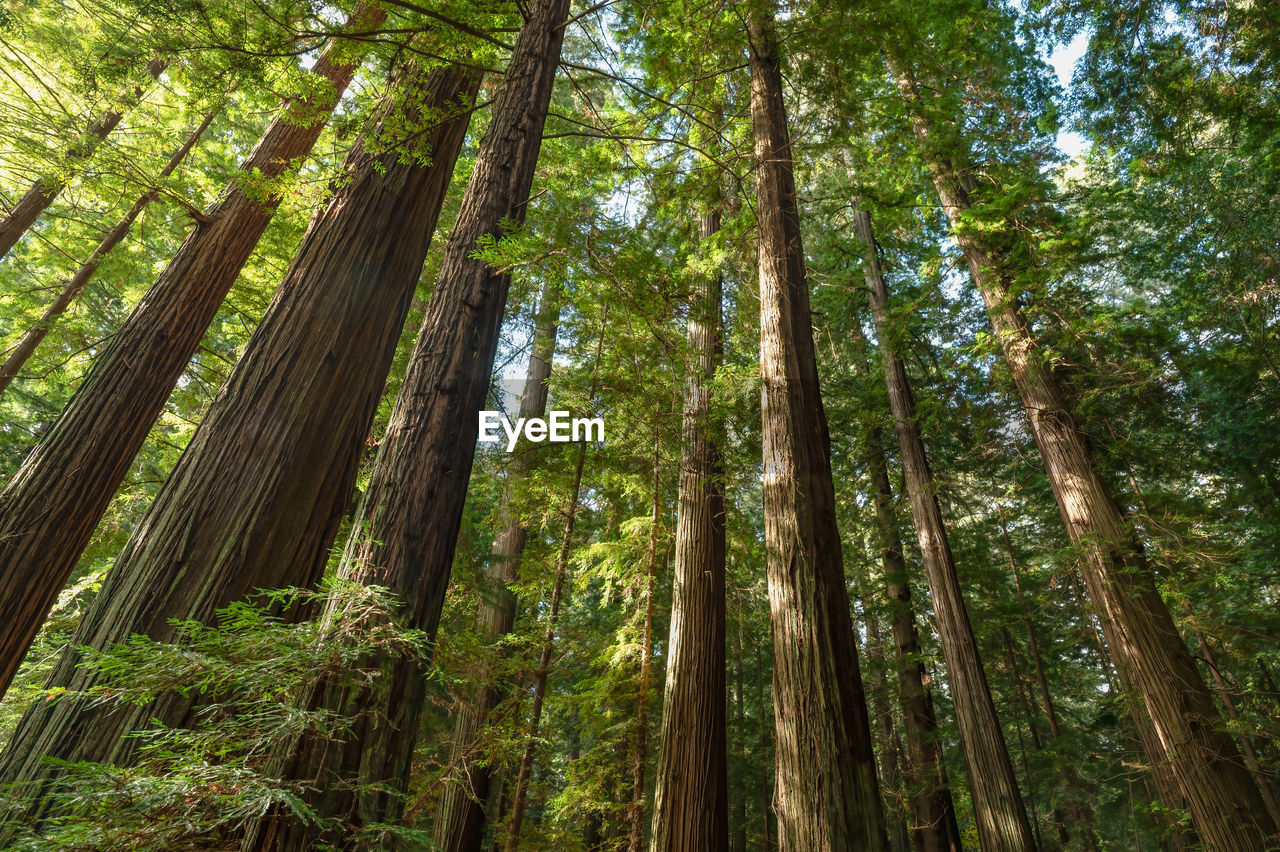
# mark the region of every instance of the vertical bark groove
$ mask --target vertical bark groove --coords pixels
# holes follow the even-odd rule
[[[279,204],[278,194],[262,201],[232,183],[188,237],[103,352],[99,354],[64,411],[0,493],[0,622],[9,626],[0,635],[0,692],[6,688],[171,392]],[[330,84],[328,93],[285,106],[242,165],[242,173],[278,178],[307,156],[359,64],[347,45],[336,39],[320,56],[310,73]],[[363,7],[352,14],[348,28],[376,28],[386,16],[380,9]]]
[[[692,293],[686,338],[692,362],[685,378],[672,602],[650,848],[654,850],[726,849],[728,845],[726,742],[725,609],[725,506],[719,448],[710,419],[710,387],[722,350],[720,327],[722,280],[718,273],[698,280]],[[720,230],[721,220],[718,196],[712,208],[701,213],[700,235],[704,243]]]
[[[979,187],[968,169],[969,152],[959,143],[948,146],[934,128],[935,121],[914,77],[899,56],[885,55],[888,65],[911,114],[914,132],[958,244],[963,251],[1020,396],[1069,537],[1082,552],[1085,583],[1123,687],[1136,698],[1135,719],[1164,800],[1170,792],[1186,805],[1200,840],[1212,849],[1229,852],[1261,849],[1277,839],[1277,829],[1235,746],[1154,582],[1152,571],[1111,487],[1102,478],[1085,435],[1077,425],[1056,374],[1037,343],[1018,302],[1017,270],[1008,262],[1006,243],[1019,239],[1015,234],[983,232],[964,221]]]
[[[975,820],[983,850],[1031,850],[1037,848],[991,695],[966,608],[919,427],[904,364],[895,346],[888,313],[887,293],[868,211],[856,210],[855,225],[865,251],[865,275],[882,359],[890,406],[893,413],[913,521],[923,559],[962,746],[968,771]]]
[[[93,675],[78,667],[81,645],[102,649],[138,633],[163,642],[173,638],[172,619],[212,622],[216,610],[260,588],[313,585],[319,579],[339,523],[349,503],[357,466],[469,121],[468,107],[478,88],[477,73],[453,66],[433,72],[422,86],[426,102],[443,114],[429,135],[434,161],[424,167],[394,151],[374,157],[357,148],[348,161],[352,178],[317,213],[259,328],[155,501],[121,553],[48,682],[75,691],[94,685]],[[72,698],[36,703],[27,711],[0,761],[0,780],[29,780],[48,776],[47,754],[68,760],[126,762],[137,740],[123,735],[157,717],[170,726],[183,724],[196,697],[171,695],[143,707],[114,708]]]
[[[765,2],[750,5],[747,24],[758,221],[761,318],[761,390],[766,557],[774,654],[774,704],[776,731],[776,802],[779,848],[785,852],[839,852],[884,849],[886,835],[835,511],[828,431],[820,394],[779,57],[771,5]]]

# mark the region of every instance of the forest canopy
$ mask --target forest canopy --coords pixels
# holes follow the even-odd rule
[[[741,0],[252,0],[0,0],[0,848],[22,850],[609,850],[834,852],[1280,850],[1280,11],[1256,0]]]

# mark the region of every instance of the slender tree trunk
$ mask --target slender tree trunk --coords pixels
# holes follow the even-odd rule
[[[705,275],[692,294],[687,336],[692,363],[685,379],[672,607],[650,848],[656,850],[725,849],[728,845],[728,813],[725,699],[725,509],[719,448],[710,419],[710,387],[722,350],[720,329],[721,275]],[[718,193],[714,207],[702,214],[700,228],[704,243],[721,229]]]
[[[106,233],[96,248],[66,284],[40,318],[24,335],[0,367],[0,395],[4,392],[46,336],[52,325],[68,308],[83,290],[109,252],[124,239],[136,219],[156,197],[155,189],[141,195],[121,220]],[[216,116],[211,111],[171,157],[159,174],[161,178],[171,175],[185,158]]]
[[[648,708],[651,683],[654,592],[658,559],[658,543],[661,517],[659,435],[655,429],[652,487],[651,532],[647,565],[645,619],[643,628],[639,683],[636,698],[636,722],[631,753],[631,801],[628,810],[628,852],[643,852],[643,803],[646,789],[645,774],[649,730],[648,719]]]
[[[199,223],[91,368],[64,411],[0,494],[0,624],[0,691],[7,686],[173,388],[276,209],[281,196],[260,199],[233,183]],[[347,44],[335,40],[320,57],[310,73],[326,83],[325,92],[286,106],[241,167],[243,173],[277,179],[309,153],[337,99],[354,74],[358,61]],[[355,11],[348,27],[376,29],[386,14],[373,6]]]
[[[530,4],[474,166],[407,371],[339,569],[340,577],[386,587],[404,603],[396,619],[434,639],[451,570],[478,430],[477,417],[487,393],[510,282],[509,275],[474,255],[483,240],[503,237],[505,221],[522,222],[533,180],[568,10],[568,0],[536,0]],[[360,824],[395,822],[399,815],[418,731],[427,674],[425,660],[401,656],[379,656],[362,664],[381,673],[368,686],[339,689],[320,684],[307,701],[357,720],[351,738],[337,743],[306,737],[294,745],[283,766],[284,777],[310,780],[317,788],[308,801],[318,815]],[[271,818],[256,826],[247,845],[260,849],[311,849],[318,841],[305,826],[286,818]],[[351,784],[376,785],[355,796]]]
[[[351,177],[315,217],[261,325],[146,516],[121,553],[48,682],[77,692],[92,685],[96,678],[79,666],[82,645],[102,649],[140,633],[162,642],[173,639],[172,619],[213,622],[216,610],[260,588],[312,585],[320,580],[334,535],[349,503],[359,461],[468,124],[467,107],[478,89],[478,73],[455,66],[435,71],[411,93],[435,109],[455,111],[430,132],[433,164],[425,168],[393,151],[374,157],[357,148],[348,162]],[[197,697],[174,694],[142,707],[117,708],[73,698],[35,703],[24,716],[0,762],[0,779],[28,781],[51,774],[44,757],[126,763],[137,739],[123,736],[157,718],[170,726],[183,725]]]
[[[883,364],[890,406],[893,413],[913,521],[923,559],[969,777],[975,820],[983,850],[1029,850],[1036,846],[971,627],[918,424],[905,367],[893,341],[887,305],[888,294],[882,274],[869,214],[861,210],[855,212],[855,224],[866,251],[865,273]]]
[[[1014,582],[1016,598],[1027,638],[1028,650],[1032,658],[1041,705],[1049,730],[1051,741],[1057,742],[1061,735],[1059,722],[1046,675],[1038,640],[1028,605],[1022,590],[1020,573],[1004,518],[1002,508],[998,518],[1002,541]],[[1055,806],[1054,817],[1064,847],[1068,844],[1071,834],[1078,835],[1080,848],[1090,852],[1097,848],[1092,829],[1092,814],[1086,802],[1088,795],[1084,782],[1071,764],[1065,763],[1062,770],[1069,798],[1065,813]]]
[[[571,546],[573,529],[579,506],[582,475],[587,445],[583,443],[579,449],[571,492],[571,498],[566,513],[566,524],[557,559],[553,585],[546,620],[538,667],[535,673],[529,732],[516,776],[512,797],[511,813],[506,832],[504,852],[513,852],[517,849],[528,796],[528,790],[540,727],[548,677],[555,643],[556,620],[561,603]]]
[[[770,3],[758,2],[750,5],[747,29],[750,52],[751,105],[756,169],[761,336],[763,471],[767,568],[775,665],[773,694],[776,726],[776,797],[780,848],[786,852],[837,852],[884,849],[886,834],[836,519],[828,431],[820,394],[778,49]]]
[[[743,744],[739,752],[740,765],[745,765],[750,758],[745,743],[746,716],[744,706],[743,656],[745,652],[741,619],[739,619],[735,652],[733,662],[733,682],[732,699],[734,710],[735,722],[740,740]],[[747,852],[747,842],[748,812],[746,791],[743,785],[739,784],[735,793],[733,806],[734,814],[730,848],[731,852]]]
[[[436,819],[435,840],[443,852],[474,852],[481,848],[488,823],[492,822],[485,805],[499,768],[470,757],[488,717],[503,698],[505,688],[495,681],[493,670],[488,665],[478,674],[479,689],[471,704],[459,707],[452,751],[459,766],[459,782],[446,786]],[[516,581],[529,530],[525,521],[514,514],[511,504],[513,494],[533,469],[533,457],[526,452],[513,457],[499,513],[501,528],[494,540],[477,622],[481,635],[493,642],[512,631],[516,616],[516,598],[509,585]],[[560,307],[549,277],[542,289],[519,414],[523,419],[544,417]]]
[[[887,602],[891,611],[898,699],[906,734],[905,781],[911,792],[912,813],[911,834],[918,852],[960,852],[962,843],[950,787],[940,746],[929,678],[920,646],[914,604],[900,534],[883,433],[878,425],[872,425],[867,434],[864,449],[871,489]],[[866,342],[856,321],[850,326],[859,343]],[[856,363],[855,368],[866,374],[866,364]]]
[[[35,180],[24,194],[8,211],[0,222],[0,258],[5,257],[60,193],[66,184],[58,177],[42,177]],[[121,121],[124,114],[140,102],[146,91],[144,85],[137,85],[122,98],[119,106],[109,108],[100,116],[89,123],[80,142],[75,145],[62,156],[64,163],[88,160],[101,143]],[[158,79],[168,64],[167,60],[155,56],[147,65],[146,72],[153,79]]]
[[[1256,784],[1243,765],[1233,738],[1224,729],[1217,708],[1157,589],[1140,544],[1109,485],[1102,478],[1084,433],[1078,427],[1053,367],[1039,348],[1017,299],[1022,285],[1008,253],[1022,238],[1006,229],[993,234],[989,226],[974,228],[965,222],[978,186],[968,167],[970,155],[962,142],[935,132],[935,120],[916,82],[900,60],[889,55],[888,64],[911,113],[915,133],[958,244],[963,251],[1012,374],[1070,538],[1083,554],[1085,580],[1123,686],[1135,689],[1142,702],[1136,713],[1148,717],[1153,735],[1142,737],[1159,781],[1160,766],[1167,766],[1203,844],[1222,852],[1257,850],[1277,840],[1277,831]]]
[[[889,687],[885,673],[887,666],[883,649],[879,620],[872,607],[872,600],[869,595],[863,598],[864,624],[867,632],[866,649],[871,675],[870,691],[873,711],[879,726],[880,759],[882,791],[889,803],[887,816],[890,852],[907,852],[911,848],[904,804],[906,797],[901,761],[901,742],[896,731],[891,703],[888,695]],[[871,587],[869,581],[864,588]]]

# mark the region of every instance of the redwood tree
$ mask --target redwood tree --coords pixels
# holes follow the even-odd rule
[[[749,43],[761,313],[761,396],[764,475],[765,538],[774,658],[774,709],[777,732],[775,797],[780,847],[784,852],[883,850],[886,839],[867,709],[863,691],[835,511],[829,436],[820,394],[778,46],[770,3],[753,3],[746,26]]]
[[[339,574],[354,581],[384,586],[403,601],[399,620],[434,637],[450,573],[478,432],[477,417],[488,389],[510,282],[509,271],[494,268],[476,253],[483,242],[502,237],[509,222],[523,220],[533,179],[568,12],[569,0],[539,0],[530,4],[477,157],[388,429],[380,445],[372,477],[356,516]],[[398,657],[364,661],[381,673],[367,688],[341,690],[319,687],[309,700],[357,719],[352,736],[338,743],[311,738],[300,740],[285,761],[283,775],[319,784],[310,804],[320,816],[343,816],[358,824],[396,820],[410,767],[427,674],[424,660]],[[264,849],[309,849],[314,840],[308,827],[285,818],[268,818],[255,828],[252,846]],[[355,798],[343,780],[354,777],[383,785],[379,794]]]
[[[885,58],[911,117],[913,132],[1007,362],[1069,536],[1082,553],[1085,583],[1123,687],[1136,693],[1138,729],[1159,782],[1166,773],[1174,782],[1202,843],[1219,850],[1257,850],[1274,841],[1277,831],[1256,784],[1252,780],[1158,589],[1142,547],[1110,485],[1103,479],[1084,432],[1076,421],[1051,359],[1041,350],[1018,301],[1028,284],[1026,273],[1036,274],[1025,236],[1009,222],[981,222],[975,206],[992,190],[980,189],[956,114],[937,95],[926,95],[904,58],[890,51]]]
[[[92,366],[64,411],[0,493],[0,622],[7,626],[0,636],[0,692],[7,686],[171,392],[280,202],[279,191],[265,197],[236,181],[226,188],[221,198],[207,212]],[[321,85],[308,97],[281,105],[282,109],[240,168],[246,177],[265,180],[280,178],[307,156],[359,64],[360,51],[338,39],[326,48],[310,71]],[[386,17],[379,7],[360,7],[347,23],[351,29],[375,29]]]
[[[681,452],[670,629],[650,846],[653,850],[723,849],[728,847],[726,736],[725,609],[725,505],[719,447],[711,420],[710,387],[722,349],[720,327],[722,278],[719,274],[702,274],[691,293],[687,334],[690,364],[685,377],[681,440]],[[705,244],[720,230],[719,197],[700,214],[700,237]]]
[[[48,683],[76,691],[94,685],[94,675],[79,666],[81,645],[101,649],[139,634],[164,642],[174,638],[173,619],[213,622],[215,611],[259,588],[312,585],[320,579],[337,526],[348,508],[358,464],[468,124],[470,102],[478,87],[478,72],[449,65],[406,87],[408,120],[428,122],[429,132],[418,150],[376,152],[359,145],[349,158],[347,180],[317,213],[261,325],[158,496],[121,553]],[[143,707],[115,708],[80,697],[38,702],[28,710],[0,760],[0,779],[30,781],[51,772],[44,758],[126,762],[137,740],[124,735],[156,718],[173,727],[187,721],[194,697],[172,694]]]

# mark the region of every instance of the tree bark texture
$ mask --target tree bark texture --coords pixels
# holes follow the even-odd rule
[[[539,0],[531,3],[485,133],[405,377],[338,572],[347,579],[386,587],[403,602],[398,620],[434,638],[451,569],[477,436],[477,416],[487,393],[510,282],[508,274],[473,256],[484,238],[502,237],[504,220],[522,221],[534,175],[567,15],[568,0]],[[367,660],[364,664],[382,673],[363,689],[317,688],[310,700],[358,720],[353,736],[339,744],[307,738],[296,745],[283,770],[287,778],[310,779],[319,786],[310,804],[321,816],[337,817],[358,825],[397,820],[417,734],[427,670],[422,660],[398,657]],[[269,819],[255,832],[254,849],[303,849],[315,843],[306,827],[286,819]],[[356,798],[349,785],[353,782],[381,785]]]
[[[894,332],[888,313],[888,296],[868,211],[855,211],[855,226],[865,251],[865,273],[883,366],[890,407],[894,418],[913,523],[923,559],[962,746],[969,775],[975,822],[983,850],[1033,850],[1036,846],[972,630],[920,431],[904,364],[893,341]]]
[[[888,693],[889,688],[885,674],[886,665],[879,620],[872,607],[871,597],[863,597],[864,623],[867,634],[865,646],[871,673],[870,693],[872,709],[879,729],[872,732],[878,735],[882,791],[888,803],[886,818],[889,836],[889,852],[907,852],[911,848],[904,804],[905,795],[901,756],[901,741],[896,731],[894,716]],[[870,587],[870,583],[865,583],[863,592]]]
[[[23,336],[10,352],[0,368],[0,395],[4,392],[46,336],[55,321],[65,312],[84,289],[108,253],[118,245],[128,233],[133,223],[156,197],[156,192],[152,189],[139,197],[127,213],[103,237],[99,244],[66,284],[40,318]],[[171,157],[159,174],[160,177],[168,177],[176,170],[213,120],[216,114],[211,111]]]
[[[912,814],[910,830],[917,852],[960,852],[962,843],[950,787],[939,741],[929,676],[920,646],[915,609],[900,533],[883,432],[874,422],[867,432],[863,455],[868,468],[886,600],[890,613],[898,698],[906,739],[903,776],[910,791]],[[865,345],[865,337],[856,321],[850,325],[854,336]],[[864,362],[855,362],[855,369],[865,375],[869,369]]]
[[[1019,276],[1008,250],[1023,238],[1004,229],[975,228],[966,223],[978,187],[963,142],[948,144],[936,130],[936,118],[905,62],[893,55],[885,57],[913,119],[913,129],[958,244],[963,251],[1019,393],[1069,537],[1082,552],[1085,582],[1123,686],[1134,690],[1152,730],[1142,738],[1159,781],[1161,766],[1168,766],[1201,841],[1210,848],[1229,852],[1260,849],[1280,839],[1256,784],[1249,775],[1161,595],[1140,544],[1110,486],[1102,478],[1087,439],[1076,422],[1053,366],[1039,347],[1019,304]]]
[[[216,611],[260,588],[313,585],[320,580],[336,530],[349,504],[359,461],[468,125],[470,104],[478,88],[479,74],[453,65],[424,77],[422,100],[441,113],[429,136],[434,161],[426,167],[394,150],[374,157],[359,147],[348,160],[350,178],[316,215],[265,317],[156,500],[127,543],[48,682],[79,691],[94,685],[94,676],[79,667],[81,645],[102,649],[141,633],[161,642],[173,639],[172,619],[214,622]],[[156,717],[169,726],[183,725],[196,698],[171,695],[143,707],[118,708],[75,699],[38,702],[28,710],[0,761],[0,779],[29,781],[49,774],[44,757],[126,763],[137,739],[123,736]]]
[[[750,52],[751,104],[757,196],[759,281],[761,309],[761,385],[765,535],[772,638],[775,658],[773,697],[777,735],[775,796],[780,850],[784,852],[837,852],[884,849],[886,838],[867,708],[863,690],[835,512],[828,429],[820,395],[779,55],[771,8],[767,2],[750,6],[747,29]]]
[[[37,178],[0,221],[0,258],[4,258],[60,193],[66,184],[63,177],[55,175]],[[146,91],[141,84],[131,89],[122,99],[118,107],[110,107],[101,115],[89,123],[81,140],[70,148],[62,157],[64,167],[78,161],[82,162],[91,157],[101,143],[118,125],[125,113],[140,102]],[[146,72],[152,79],[158,79],[168,64],[167,60],[155,56],[147,65]]]
[[[698,281],[692,295],[686,336],[692,362],[685,378],[672,599],[650,850],[726,849],[729,845],[726,738],[725,587],[726,534],[723,477],[719,448],[710,418],[710,387],[722,350],[720,327],[722,280],[718,273]],[[705,242],[720,230],[720,212],[717,206],[701,214],[701,239]]]
[[[436,818],[434,838],[444,852],[476,852],[481,848],[487,825],[494,820],[485,810],[498,768],[476,759],[473,753],[487,719],[502,699],[506,688],[495,681],[493,671],[487,667],[478,674],[478,689],[471,703],[459,707],[452,750],[459,778],[444,789]],[[527,451],[514,457],[508,469],[508,478],[499,512],[500,530],[493,542],[484,591],[477,618],[479,633],[494,642],[514,629],[517,601],[509,586],[516,581],[529,530],[524,520],[515,516],[511,504],[512,495],[533,468],[533,458]],[[543,286],[521,401],[519,417],[526,418],[544,417],[559,314],[559,299],[554,290],[554,284],[549,278]]]
[[[0,635],[0,691],[7,686],[171,392],[276,209],[280,195],[260,200],[233,183],[188,237],[103,352],[99,354],[64,411],[0,493],[0,622],[8,626]],[[271,179],[280,177],[307,156],[359,62],[347,45],[335,40],[322,54],[310,72],[330,84],[328,93],[285,106],[241,167],[243,172]],[[372,7],[355,11],[348,27],[377,27],[386,14]]]

